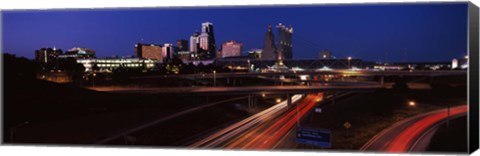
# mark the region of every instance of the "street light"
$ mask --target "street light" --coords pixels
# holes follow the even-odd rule
[[[350,62],[352,58],[353,57],[349,57],[347,58],[348,62],[348,68],[350,68]]]
[[[408,105],[414,107],[412,106],[416,106],[416,102],[414,101],[410,101],[409,100]]]
[[[93,76],[92,81],[93,79],[93,84],[92,84],[94,88],[95,86],[95,81],[96,73],[95,72],[91,75]]]
[[[217,71],[213,70],[213,77],[214,81],[213,79],[214,83],[214,86],[216,86],[216,72]]]
[[[281,101],[280,97],[279,99],[278,97],[276,100],[276,103],[280,103]]]

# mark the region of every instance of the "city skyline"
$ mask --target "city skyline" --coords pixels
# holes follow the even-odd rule
[[[180,39],[188,40],[193,32],[200,32],[200,23],[211,22],[215,27],[216,46],[226,41],[233,40],[244,43],[244,51],[262,48],[265,33],[269,25],[274,25],[281,23],[296,28],[292,40],[294,59],[319,58],[320,51],[328,50],[338,58],[352,57],[373,61],[399,62],[408,61],[446,61],[466,55],[467,38],[467,3],[446,3],[442,4],[377,5],[321,6],[280,6],[208,8],[163,8],[88,10],[11,11],[3,11],[3,52],[14,54],[32,59],[34,50],[45,47],[56,47],[64,50],[74,47],[86,47],[96,50],[98,57],[121,56],[134,55],[133,47],[137,43],[153,43],[157,44],[172,43]],[[264,10],[264,14],[257,16],[250,15],[258,14],[257,10]],[[274,29],[276,43],[278,32]]]

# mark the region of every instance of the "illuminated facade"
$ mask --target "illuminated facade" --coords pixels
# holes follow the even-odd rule
[[[279,32],[278,35],[277,54],[278,59],[291,59],[293,58],[292,49],[292,38],[293,28],[284,26],[281,22],[277,26]]]
[[[153,69],[156,66],[154,65],[160,62],[157,60],[148,59],[136,58],[107,58],[101,59],[91,58],[89,59],[77,59],[77,63],[83,64],[85,68],[85,72],[92,72],[94,67],[95,66],[99,68],[98,72],[111,72],[116,69],[119,68],[123,68],[127,69],[136,68],[140,69],[149,70]]]
[[[202,24],[202,31],[200,35],[199,36],[199,46],[201,50],[199,50],[198,55],[199,58],[206,60],[215,58],[216,54],[216,44],[214,34],[213,24],[209,22],[205,22],[203,23]]]
[[[197,32],[195,32],[195,34],[194,32],[190,38],[190,51],[194,53],[197,53],[199,49],[199,42],[200,44],[199,35],[201,35]]]
[[[64,54],[60,55],[59,54],[59,58],[69,58],[69,57],[77,59],[84,58],[96,58],[96,52],[94,50],[87,48],[78,47],[74,47],[70,49]]]
[[[175,54],[177,49],[173,45],[173,44],[166,43],[162,48],[162,52],[163,62],[165,62],[173,59],[173,58]]]
[[[222,47],[221,56],[222,58],[229,57],[241,56],[241,55],[243,44],[235,41],[228,41],[224,43],[223,42]]]
[[[135,44],[135,49],[134,47],[135,55],[136,57],[148,59],[154,59],[160,61],[162,61],[164,57],[163,58],[162,51],[162,46],[153,44],[143,44],[137,43],[139,44]]]
[[[58,56],[62,54],[62,50],[60,49],[56,49],[55,47],[53,48],[42,48],[38,50],[35,51],[35,61],[39,63],[48,64],[52,64],[56,63],[56,60]]]
[[[251,58],[261,59],[262,57],[262,53],[263,53],[262,49],[253,49],[248,52],[248,56],[253,57]]]

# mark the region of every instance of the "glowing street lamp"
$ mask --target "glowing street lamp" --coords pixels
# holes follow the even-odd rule
[[[214,81],[213,79],[214,83],[214,86],[216,86],[216,72],[217,71],[213,70],[213,77]]]
[[[276,103],[280,103],[281,101],[280,97],[279,99],[278,97],[276,100]]]
[[[350,62],[352,58],[353,57],[349,57],[347,58],[348,62],[348,68],[350,68]]]
[[[416,105],[416,102],[412,101],[410,101],[409,100],[408,105],[413,107],[414,106]]]

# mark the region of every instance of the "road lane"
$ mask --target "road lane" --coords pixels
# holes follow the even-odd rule
[[[361,149],[361,151],[381,151],[394,153],[409,152],[409,150],[413,148],[413,146],[423,134],[429,132],[430,129],[440,122],[444,121],[448,116],[447,109],[442,109],[428,113],[415,116],[401,121],[384,130],[377,135],[364,145]],[[450,108],[450,114],[451,118],[457,116],[464,115],[467,111],[467,106],[465,105]]]

